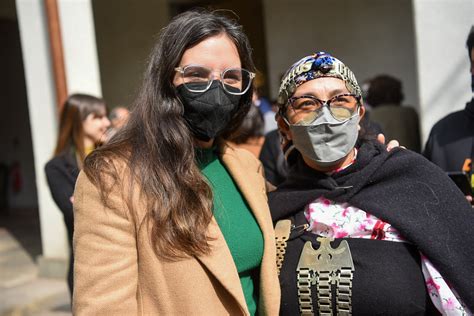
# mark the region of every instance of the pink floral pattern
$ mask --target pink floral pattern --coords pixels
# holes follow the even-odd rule
[[[340,238],[359,238],[376,239],[397,242],[406,242],[399,232],[388,223],[382,221],[369,213],[350,205],[347,203],[337,203],[322,197],[321,197],[308,205],[305,210],[305,216],[309,223],[309,230],[316,234],[327,237]],[[473,315],[462,302],[456,292],[446,282],[437,270],[428,259],[421,253],[421,265],[427,288],[429,295],[437,309],[444,315]]]

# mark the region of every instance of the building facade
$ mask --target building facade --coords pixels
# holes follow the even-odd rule
[[[82,92],[104,97],[110,107],[121,105],[132,106],[154,38],[175,14],[196,6],[234,10],[251,41],[257,66],[266,78],[265,92],[271,99],[276,97],[280,77],[290,64],[300,57],[315,51],[328,51],[343,60],[355,73],[361,82],[373,76],[384,73],[400,78],[404,85],[406,103],[416,108],[420,114],[423,144],[434,122],[447,114],[462,108],[471,97],[469,63],[465,42],[467,34],[474,23],[474,0],[334,0],[330,2],[315,0],[267,0],[251,1],[223,0],[196,1],[188,0],[119,0],[111,1],[89,0],[56,0],[62,41],[63,59],[68,93]],[[56,100],[56,85],[54,76],[47,16],[45,7],[48,0],[6,0],[0,6],[0,19],[4,34],[18,34],[3,38],[8,48],[3,56],[4,60],[14,60],[17,66],[8,68],[7,78],[17,78],[12,87],[3,90],[16,92],[2,105],[19,117],[15,120],[5,119],[1,137],[10,153],[8,158],[5,153],[0,158],[9,162],[21,160],[26,189],[21,197],[12,196],[13,207],[38,206],[43,254],[39,260],[43,275],[63,275],[68,251],[62,216],[52,200],[45,180],[44,165],[52,157],[57,133],[58,106]]]

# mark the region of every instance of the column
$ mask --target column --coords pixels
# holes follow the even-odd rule
[[[412,2],[414,10],[414,20],[416,36],[417,71],[419,89],[421,126],[423,145],[426,141],[432,126],[440,119],[450,113],[464,108],[467,101],[471,99],[469,59],[465,43],[470,29],[474,22],[474,0],[417,0]]]

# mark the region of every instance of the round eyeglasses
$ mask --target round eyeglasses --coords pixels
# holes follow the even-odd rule
[[[181,73],[184,85],[189,92],[201,93],[207,91],[210,87],[214,79],[213,76],[213,70],[207,67],[198,65],[190,65],[183,67],[176,67],[175,71]],[[243,95],[249,90],[252,81],[256,74],[245,69],[239,68],[229,68],[222,71],[220,74],[221,83],[225,91],[230,94],[237,95]]]
[[[305,95],[288,99],[289,107],[293,110],[294,114],[306,122],[311,122],[321,115],[322,109],[324,106],[328,107],[331,114],[337,121],[343,121],[352,117],[360,104],[360,96],[353,94],[341,94],[335,96],[328,100],[324,101],[310,95]]]

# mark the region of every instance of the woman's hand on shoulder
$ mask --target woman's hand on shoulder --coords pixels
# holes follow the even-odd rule
[[[467,195],[465,196],[468,202],[472,204],[473,202],[473,197],[469,195]]]
[[[400,146],[399,142],[396,140],[391,140],[387,143],[386,148],[387,146],[387,151],[390,151],[395,148],[398,147],[406,149],[406,147],[402,146]],[[386,140],[384,134],[381,133],[377,135],[377,139],[381,144],[385,144]]]

